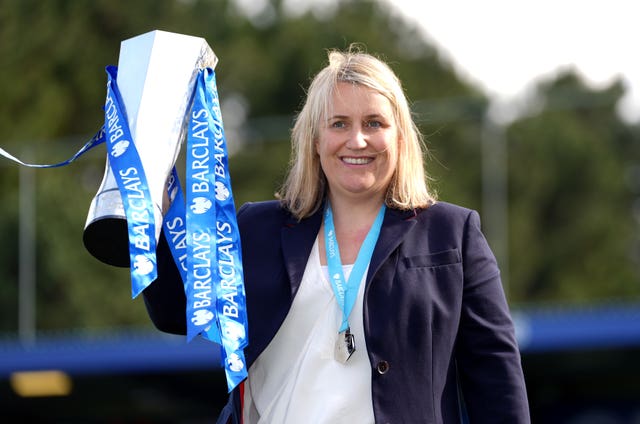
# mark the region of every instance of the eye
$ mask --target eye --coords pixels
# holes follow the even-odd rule
[[[367,121],[365,124],[366,127],[375,129],[383,127],[383,126],[382,122],[374,120],[369,120],[371,121]]]
[[[346,128],[347,124],[345,121],[335,121],[330,124],[331,129],[332,128],[338,128],[336,129]]]

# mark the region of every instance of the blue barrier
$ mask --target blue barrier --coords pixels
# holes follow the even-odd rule
[[[198,338],[187,344],[185,337],[165,334],[152,329],[136,331],[120,331],[84,334],[40,335],[33,344],[23,344],[15,338],[0,339],[0,377],[5,378],[15,371],[58,370],[73,374],[103,374],[213,369],[221,369],[219,346]],[[640,304],[612,304],[578,307],[567,307],[514,309],[513,314],[519,346],[523,354],[586,349],[606,349],[636,347],[640,346]]]
[[[621,348],[640,346],[640,304],[616,304],[580,306],[582,307],[552,307],[523,310],[514,310],[513,316],[520,349],[523,353],[548,352],[566,350]]]

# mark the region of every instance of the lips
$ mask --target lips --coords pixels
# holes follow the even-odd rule
[[[369,163],[373,161],[373,158],[369,157],[341,157],[342,161],[348,164],[355,165],[364,165]]]

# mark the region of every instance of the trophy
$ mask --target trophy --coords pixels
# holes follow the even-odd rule
[[[132,138],[138,152],[154,207],[155,235],[157,242],[162,226],[162,205],[166,190],[167,179],[176,161],[186,134],[187,118],[198,72],[202,68],[215,68],[217,57],[203,38],[156,30],[122,41],[118,62],[117,81]],[[83,235],[83,241],[86,248],[97,259],[107,264],[122,267],[130,267],[127,224],[123,201],[107,155],[105,171],[101,185],[91,203]]]

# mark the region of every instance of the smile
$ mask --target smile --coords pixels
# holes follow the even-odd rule
[[[369,157],[341,157],[342,161],[348,164],[359,165],[364,165],[369,163],[373,161],[373,159]]]

